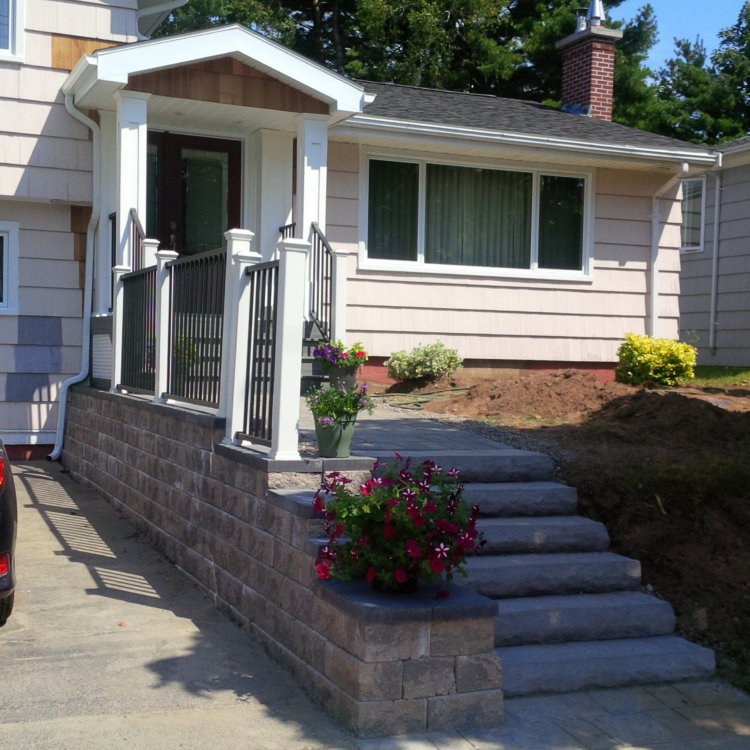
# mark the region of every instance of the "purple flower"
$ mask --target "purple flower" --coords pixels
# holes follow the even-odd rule
[[[330,426],[335,423],[335,419],[329,416],[323,416],[318,418],[318,424],[321,426]]]

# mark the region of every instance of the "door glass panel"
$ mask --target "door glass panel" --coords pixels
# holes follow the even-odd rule
[[[181,152],[183,174],[184,198],[185,251],[189,253],[198,253],[222,247],[222,236],[227,227],[229,180],[229,156],[226,152],[207,151],[183,148]]]

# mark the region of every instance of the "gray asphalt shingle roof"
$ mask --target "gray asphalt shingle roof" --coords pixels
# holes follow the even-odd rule
[[[376,95],[375,100],[364,107],[365,115],[517,133],[616,145],[629,145],[647,148],[701,152],[706,153],[707,148],[611,122],[569,113],[531,101],[504,98],[488,95],[472,94],[391,84],[357,81],[367,93]]]
[[[739,149],[750,148],[750,136],[746,136],[724,143],[717,147],[717,150],[722,151],[732,150]]]

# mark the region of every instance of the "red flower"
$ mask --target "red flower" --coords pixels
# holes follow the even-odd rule
[[[435,513],[438,509],[438,504],[434,501],[428,501],[424,506],[423,510],[427,513]]]
[[[434,558],[429,561],[431,570],[436,573],[442,573],[445,569],[444,561],[438,558]]]
[[[313,501],[313,509],[315,513],[320,513],[326,510],[325,502],[321,496],[316,494]]]
[[[408,575],[406,571],[401,568],[397,568],[394,573],[394,576],[397,582],[401,583],[405,583],[408,579]]]
[[[413,558],[418,558],[422,555],[422,550],[416,540],[410,539],[405,542],[406,551],[408,555]]]
[[[368,568],[366,575],[366,580],[371,583],[375,578],[376,576],[376,569],[372,566]]]
[[[322,562],[316,566],[317,575],[319,579],[331,579],[331,572],[330,565],[326,562]]]
[[[383,532],[384,537],[387,539],[392,539],[396,534],[397,529],[395,525],[391,523],[385,525]]]
[[[349,354],[348,352],[342,352],[341,354],[342,358],[347,359],[348,359],[350,355]]]
[[[366,352],[361,350],[356,352],[356,357],[360,358],[365,357],[367,356]]]

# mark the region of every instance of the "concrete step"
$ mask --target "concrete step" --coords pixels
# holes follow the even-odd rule
[[[514,696],[548,692],[566,692],[593,688],[621,686],[640,683],[645,684],[705,677],[714,671],[715,659],[712,651],[675,636],[661,636],[650,638],[635,638],[550,645],[509,646],[495,649],[501,664],[503,679],[503,689],[506,696]]]
[[[530,554],[491,556],[479,555],[468,559],[466,567],[468,577],[464,580],[464,584],[485,595],[493,598],[580,593],[594,593],[637,589],[640,583],[641,567],[638,561],[608,552],[588,552],[582,553]]]
[[[518,517],[508,518],[486,518],[478,520],[477,527],[484,535],[485,543],[482,549],[482,554],[502,554],[607,551],[609,544],[609,538],[606,528],[600,523],[577,516],[553,516],[529,518]]]
[[[466,501],[472,505],[479,505],[483,515],[508,517],[513,516],[536,516],[571,515],[576,513],[577,501],[576,488],[550,481],[529,481],[523,482],[472,483],[465,485],[463,495]]]
[[[649,637],[672,634],[675,624],[675,617],[672,608],[667,602],[645,594],[633,591],[610,593],[529,597],[498,600],[495,624],[495,646],[504,646]]]
[[[401,451],[404,456],[410,456],[415,465],[426,459],[434,460],[445,469],[458,468],[461,472],[461,480],[466,483],[529,482],[547,481],[552,479],[554,471],[553,461],[547,456],[536,452],[501,447],[496,449],[478,450],[461,449],[453,450],[417,450]],[[375,448],[367,450],[353,450],[351,454],[373,456],[386,464],[393,462],[393,451]]]

